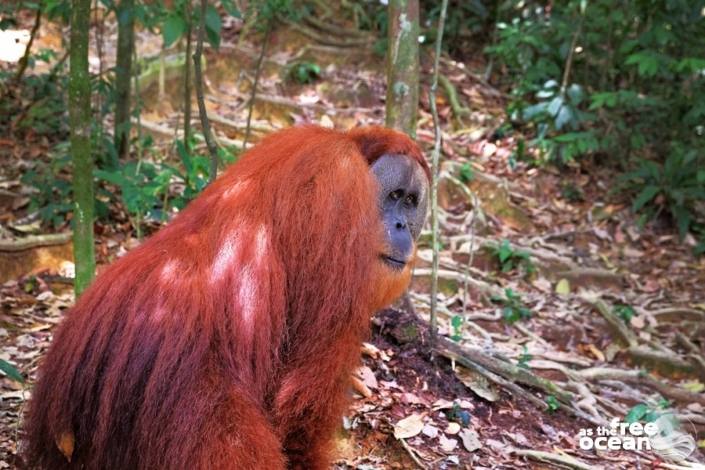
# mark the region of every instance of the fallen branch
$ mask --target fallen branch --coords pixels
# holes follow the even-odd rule
[[[596,470],[604,467],[589,465],[566,454],[559,454],[536,450],[520,449],[513,449],[512,451],[515,455],[529,458],[549,463],[559,464],[577,470]]]
[[[439,75],[438,80],[445,90],[454,116],[462,123],[462,117],[467,117],[471,115],[470,109],[461,105],[456,88],[448,78],[444,75]]]
[[[336,36],[345,36],[357,38],[366,41],[370,41],[369,33],[355,29],[350,29],[337,25],[332,25],[323,21],[312,15],[304,16],[304,21],[310,25],[325,33],[332,34]]]
[[[588,298],[581,297],[597,309],[598,311],[608,323],[612,331],[622,343],[631,347],[633,346],[637,346],[638,341],[636,336],[626,325],[621,319],[612,313],[612,311],[604,301],[600,299],[593,300]]]
[[[473,362],[507,379],[537,388],[548,394],[556,396],[556,398],[565,403],[571,403],[573,398],[572,394],[564,390],[553,382],[538,376],[528,370],[492,356],[487,353],[480,348],[468,346],[461,346],[448,340],[440,337],[437,348],[442,355],[453,354],[458,358],[463,358]]]
[[[416,454],[415,450],[409,446],[405,439],[401,438],[403,439],[398,439],[407,453],[418,467],[425,470],[428,468],[419,458]]]
[[[674,321],[679,322],[685,320],[705,321],[705,311],[682,307],[671,307],[648,312],[659,321]]]
[[[63,232],[65,233],[33,235],[13,240],[0,240],[0,251],[5,252],[17,252],[39,247],[61,245],[71,241],[72,237],[72,232]]]
[[[565,369],[564,373],[566,373],[570,376],[582,378],[584,380],[597,381],[610,380],[646,386],[658,392],[664,396],[670,398],[686,403],[699,403],[705,406],[705,394],[695,393],[669,385],[654,378],[644,371],[638,370],[626,370],[596,367],[592,368],[579,370],[573,370]]]
[[[162,135],[171,139],[172,138],[181,139],[183,136],[183,132],[179,130],[171,128],[167,126],[149,121],[142,120],[141,125],[144,129],[155,134]],[[242,141],[230,139],[226,137],[215,137],[218,141],[226,145],[236,147],[242,147]],[[200,142],[204,142],[205,140],[203,134],[194,134],[193,137]]]

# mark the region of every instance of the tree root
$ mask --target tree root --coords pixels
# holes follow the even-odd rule
[[[449,101],[453,114],[462,125],[462,118],[471,116],[471,110],[465,106],[461,105],[456,88],[448,78],[444,75],[439,75],[438,79],[445,91]]]
[[[348,48],[370,47],[374,41],[372,38],[364,37],[356,37],[341,39],[323,35],[317,31],[307,26],[293,22],[279,16],[278,20],[287,25],[293,29],[299,32],[308,38],[320,44],[339,47]]]
[[[521,456],[551,464],[557,464],[578,470],[597,470],[604,467],[589,465],[573,457],[566,454],[559,454],[542,451],[525,449],[513,449],[512,453],[518,456]]]
[[[72,238],[72,232],[64,232],[64,233],[32,235],[17,239],[11,240],[0,240],[0,251],[5,252],[16,252],[23,251],[39,247],[48,246],[61,245],[69,242]]]

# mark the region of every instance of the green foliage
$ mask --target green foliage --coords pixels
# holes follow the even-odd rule
[[[171,9],[161,11],[156,17],[155,24],[160,26],[164,43],[164,47],[169,47],[185,36],[188,30],[188,22],[191,21],[193,26],[200,24],[200,13],[201,15],[200,3],[193,0],[177,0]],[[204,21],[206,38],[209,44],[214,47],[219,47],[221,39],[222,25],[222,20],[219,12],[213,4],[208,4],[206,8],[206,12]],[[235,17],[240,18],[241,14],[237,7],[232,0],[228,0],[220,3],[227,14]],[[189,5],[190,1],[191,16],[188,15]]]
[[[705,158],[693,149],[687,149],[675,144],[663,163],[646,160],[641,161],[636,170],[626,173],[622,178],[622,188],[635,193],[631,210],[642,214],[642,223],[663,214],[671,217],[675,223],[682,239],[695,225],[701,225],[694,216],[703,214],[698,212],[698,206],[705,202]]]
[[[624,322],[628,324],[634,316],[635,312],[633,308],[629,305],[622,304],[614,305],[613,313],[623,320]]]
[[[644,403],[640,403],[632,407],[628,412],[623,421],[630,424],[637,422],[647,422],[645,423],[653,422],[659,418],[662,414],[661,410],[668,408],[670,406],[670,402],[661,398],[655,408]]]
[[[484,28],[484,21],[488,19],[491,13],[485,5],[489,3],[478,0],[464,0],[462,1],[452,2],[446,12],[446,18],[444,28],[444,42],[443,47],[452,54],[461,54],[465,52],[474,35],[482,33]],[[427,28],[423,34],[428,38],[435,38],[437,34],[436,30],[438,23],[441,7],[441,2],[429,0],[421,0],[420,5],[421,10],[426,12],[423,16]],[[433,41],[425,41],[431,43]]]
[[[567,201],[575,203],[584,201],[584,193],[579,187],[572,183],[568,182],[563,184],[561,188],[561,196],[567,200]]]
[[[258,0],[253,3],[257,13],[258,22],[257,26],[261,29],[265,29],[270,22],[274,20],[278,15],[286,17],[294,21],[300,21],[301,17],[309,12],[306,8],[297,8],[294,4],[293,0]]]
[[[177,151],[184,169],[183,171],[173,169],[177,177],[183,182],[184,186],[182,197],[174,201],[179,210],[184,207],[186,203],[197,196],[205,187],[208,183],[210,171],[210,158],[194,154],[192,144],[187,149],[182,141],[177,141],[176,144]]]
[[[690,155],[705,155],[705,58],[705,24],[702,20],[702,2],[621,2],[618,9],[610,0],[553,2],[548,8],[546,2],[511,0],[499,4],[496,41],[485,50],[501,65],[511,91],[508,113],[514,124],[533,134],[529,144],[536,161],[568,162],[585,155],[605,155],[621,169],[638,168],[631,176],[643,179],[632,186],[635,209],[645,214],[645,221],[660,213],[670,214],[682,237],[687,230],[697,230],[693,221],[699,216],[693,209],[701,200],[702,183],[697,180],[703,161]]]
[[[6,376],[15,381],[24,385],[25,381],[21,373],[14,366],[4,359],[0,359],[0,369]]]
[[[452,334],[450,338],[454,341],[460,341],[462,338],[462,326],[465,319],[460,315],[454,315],[451,319]]]
[[[528,363],[533,357],[532,355],[528,353],[528,349],[524,344],[522,353],[519,357],[517,364],[517,366],[522,368],[529,369]]]
[[[491,300],[502,305],[503,309],[502,311],[504,320],[508,323],[512,324],[520,320],[531,318],[531,313],[530,309],[526,307],[521,297],[510,288],[505,288],[505,297],[493,296]]]
[[[73,211],[72,187],[70,177],[66,171],[70,163],[70,158],[66,152],[62,156],[52,157],[50,165],[40,165],[24,173],[21,178],[22,183],[34,189],[30,199],[29,212],[38,211],[42,222],[46,225],[51,225],[55,228],[60,227],[65,222],[67,214]],[[67,150],[67,143],[60,145],[59,149]]]
[[[472,167],[469,163],[464,163],[460,169],[459,174],[460,180],[464,183],[468,183],[474,179],[474,171]]]
[[[454,403],[452,408],[447,412],[448,420],[456,422],[462,426],[465,427],[469,426],[472,417],[468,411],[461,408],[458,403]]]
[[[510,245],[509,241],[505,239],[497,246],[492,248],[493,255],[497,258],[500,266],[501,272],[506,273],[513,271],[516,267],[522,267],[527,275],[535,272],[535,268],[528,253],[514,248]]]
[[[321,74],[320,66],[314,63],[305,61],[299,61],[289,65],[286,68],[286,78],[300,84],[307,84],[315,82],[320,78]]]
[[[208,182],[210,163],[209,158],[193,153],[192,145],[188,150],[180,140],[176,142],[176,147],[183,169],[171,165],[164,162],[131,161],[114,170],[97,169],[93,172],[99,181],[108,183],[119,189],[119,198],[127,211],[137,232],[141,235],[141,226],[144,221],[166,221],[172,208],[181,209],[201,192]],[[172,185],[182,188],[178,193],[172,193]],[[112,199],[118,200],[118,193],[109,193]]]
[[[5,96],[0,102],[0,129],[7,127],[13,128],[10,132],[30,132],[48,137],[52,139],[60,139],[66,137],[68,133],[66,114],[65,77],[58,75],[58,70],[47,73],[37,74],[29,73],[39,62],[49,62],[57,58],[52,50],[43,49],[28,56],[28,69],[22,79],[22,88],[21,95],[14,99]],[[0,89],[3,83],[8,83],[14,80],[14,72],[0,71]]]
[[[547,406],[547,410],[550,414],[556,411],[560,408],[560,403],[556,397],[552,395],[548,395],[545,400]]]
[[[95,169],[94,174],[100,181],[109,183],[119,188],[123,204],[128,213],[137,220],[136,229],[138,224],[146,218],[157,220],[165,220],[165,214],[158,209],[161,203],[168,195],[169,183],[173,173],[169,168],[163,168],[148,162],[128,162],[115,170],[107,170]]]
[[[169,47],[179,39],[180,39],[187,29],[187,25],[184,18],[176,12],[170,12],[163,21],[162,28],[162,34],[164,47]]]

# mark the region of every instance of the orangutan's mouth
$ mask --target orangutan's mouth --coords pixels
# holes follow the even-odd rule
[[[382,260],[389,266],[394,269],[398,269],[399,270],[403,269],[406,265],[406,261],[401,260],[388,255],[382,255]]]

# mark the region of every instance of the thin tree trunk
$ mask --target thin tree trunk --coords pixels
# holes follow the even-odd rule
[[[94,216],[93,165],[91,155],[91,121],[90,82],[88,62],[89,22],[91,0],[72,0],[70,46],[69,106],[70,137],[73,171],[74,212],[73,217],[74,233],[73,237],[75,266],[75,290],[77,296],[89,285],[94,276],[95,266],[93,224]]]
[[[165,94],[165,79],[166,81],[165,72],[166,67],[165,62],[166,50],[162,41],[162,46],[160,50],[159,57],[159,62],[158,85],[158,96],[160,101],[164,100]]]
[[[245,135],[242,146],[242,151],[246,150],[246,146],[251,132],[251,120],[255,103],[255,99],[261,71],[263,59],[265,55],[273,20],[271,17],[267,24],[262,46],[256,65],[254,81],[252,87],[249,104]]]
[[[118,159],[126,159],[129,153],[131,80],[132,70],[132,56],[134,45],[134,0],[121,0],[116,10],[118,22],[118,37],[115,78],[115,112],[114,143]],[[118,162],[112,162],[115,167]]]
[[[202,69],[202,60],[203,44],[205,29],[205,17],[208,3],[207,0],[201,0],[201,11],[200,22],[195,53],[193,57],[194,63],[194,74],[196,94],[203,134],[211,157],[211,163],[209,179],[209,183],[214,181],[217,176],[217,165],[218,161],[217,146],[212,135],[205,105],[204,96],[204,89]]]
[[[439,224],[437,195],[438,191],[438,176],[441,146],[441,132],[439,118],[436,103],[436,94],[438,86],[439,64],[448,0],[443,0],[440,15],[435,46],[435,52],[432,84],[430,88],[429,101],[433,118],[434,130],[434,146],[432,156],[431,214],[432,220],[432,273],[430,301],[430,342],[435,345],[437,338],[437,304],[439,257]]]
[[[31,31],[29,40],[25,49],[24,55],[20,60],[18,64],[18,69],[16,74],[14,78],[15,83],[18,84],[22,78],[25,72],[28,65],[30,55],[32,46],[35,39],[41,23],[42,7],[41,1],[37,7],[34,25]]]
[[[184,78],[184,133],[183,138],[184,148],[189,149],[191,112],[191,77],[192,33],[192,15],[191,0],[186,0],[186,54],[184,68],[185,73]]]
[[[418,0],[390,0],[388,6],[388,16],[389,20],[388,31],[387,70],[386,115],[385,122],[386,126],[400,130],[415,139],[418,104],[419,70],[419,52],[418,45],[419,23],[419,7]],[[413,311],[413,305],[407,289],[403,297],[402,302],[407,310]]]
[[[419,25],[419,0],[389,0],[389,47],[387,53],[386,125],[403,131],[415,139],[416,133],[416,127],[419,90],[419,49],[418,45]]]

